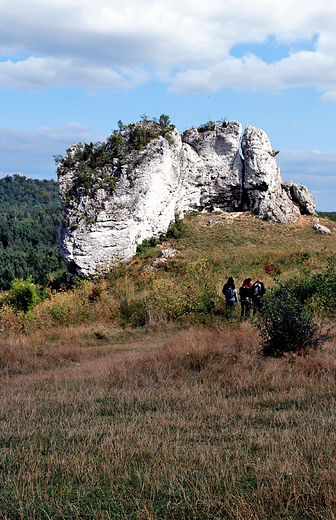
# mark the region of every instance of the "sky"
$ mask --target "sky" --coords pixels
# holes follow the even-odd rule
[[[39,179],[57,178],[53,155],[63,154],[75,142],[104,141],[116,127],[119,120],[126,124],[138,121],[143,114],[154,118],[167,113],[179,131],[213,120],[234,120],[260,128],[266,132],[274,149],[280,152],[276,157],[283,179],[302,183],[312,191],[319,211],[336,211],[336,148],[335,137],[336,101],[336,3],[331,0],[214,0],[122,0],[0,0],[0,177],[16,173]]]

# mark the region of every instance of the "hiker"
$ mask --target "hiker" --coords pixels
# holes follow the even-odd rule
[[[247,316],[246,317],[246,318],[250,316],[250,312],[252,303],[252,296],[251,289],[252,287],[251,278],[246,278],[248,279],[245,279],[242,285],[239,290],[240,299],[241,303],[241,317]]]
[[[226,283],[223,287],[222,292],[224,294],[226,302],[226,311],[227,319],[231,319],[232,320],[234,319],[234,315],[235,303],[238,302],[238,297],[233,278],[229,277]]]
[[[256,282],[253,285],[251,290],[252,294],[253,314],[254,316],[257,312],[262,313],[263,309],[263,297],[265,293],[265,288],[263,283],[261,279],[259,277]]]

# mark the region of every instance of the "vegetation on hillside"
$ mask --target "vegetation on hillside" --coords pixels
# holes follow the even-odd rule
[[[221,124],[223,128],[226,128],[228,124],[227,120],[226,118],[222,120],[216,122],[211,120],[211,118],[209,118],[209,119],[206,123],[202,124],[197,128],[198,132],[203,133],[209,131],[213,131],[215,128],[215,124]]]
[[[224,214],[212,215],[212,225],[208,225],[209,216],[202,214],[189,215],[182,221],[178,218],[161,243],[150,239],[138,246],[138,253],[131,263],[118,265],[104,277],[89,281],[73,279],[72,287],[66,287],[62,278],[49,283],[49,296],[29,311],[29,317],[19,313],[11,306],[12,292],[2,294],[0,301],[0,318],[3,328],[35,330],[53,325],[72,325],[87,321],[106,321],[124,327],[149,326],[157,322],[204,323],[221,323],[225,317],[225,303],[221,291],[228,277],[233,276],[238,287],[248,275],[254,280],[261,276],[269,287],[273,287],[275,274],[294,291],[293,296],[299,300],[299,304],[310,309],[317,318],[327,314],[333,316],[336,309],[336,277],[330,263],[333,259],[334,236],[320,237],[312,228],[311,217],[302,217],[301,225],[273,225],[262,221],[247,213],[228,215]],[[152,264],[166,246],[178,249],[178,255],[152,268]],[[237,320],[239,316],[239,305],[236,314]]]
[[[0,179],[0,289],[8,289],[15,278],[27,279],[30,275],[35,283],[43,284],[47,283],[47,273],[54,273],[65,267],[64,261],[56,253],[55,247],[57,242],[59,229],[61,221],[61,206],[59,201],[57,185],[55,181],[28,179],[23,176],[15,175]]]
[[[318,212],[318,215],[323,218],[325,217],[333,221],[336,221],[336,212]]]

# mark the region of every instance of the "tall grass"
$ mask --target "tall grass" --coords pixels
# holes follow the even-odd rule
[[[226,329],[186,330],[163,340],[156,336],[156,346],[146,347],[146,341],[134,343],[123,351],[110,345],[110,351],[102,357],[87,359],[79,353],[76,363],[69,358],[66,366],[42,371],[36,366],[30,374],[2,378],[0,452],[1,475],[0,514],[3,519],[91,518],[116,519],[274,519],[335,519],[336,501],[335,418],[336,378],[335,337],[324,349],[304,357],[291,356],[280,359],[264,359],[259,356],[258,337],[248,323]]]

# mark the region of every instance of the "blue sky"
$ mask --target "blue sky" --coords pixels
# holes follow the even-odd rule
[[[319,210],[336,211],[336,145],[335,140],[336,98],[336,4],[330,1],[288,0],[251,0],[238,3],[232,0],[185,1],[169,0],[95,0],[0,0],[0,176],[16,173],[39,178],[56,178],[53,155],[63,154],[73,142],[105,140],[120,119],[125,123],[136,122],[144,112],[151,117],[167,113],[179,131],[201,124],[209,119],[232,119],[261,128],[267,133],[275,150],[280,150],[277,159],[284,180],[292,180],[307,185],[313,193]]]

